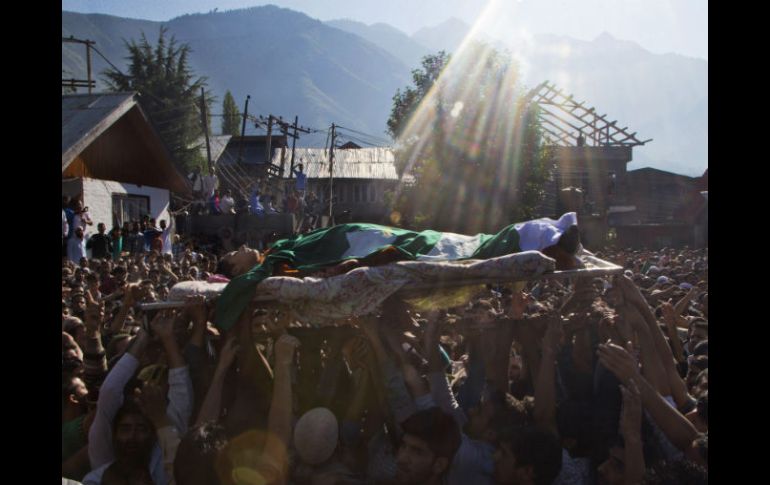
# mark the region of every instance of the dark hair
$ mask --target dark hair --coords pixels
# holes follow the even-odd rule
[[[708,378],[708,368],[707,368],[700,372],[699,372],[696,378],[696,384],[700,382],[703,378]]]
[[[120,421],[123,417],[130,415],[140,415],[147,423],[151,430],[152,429],[154,435],[154,426],[147,416],[143,413],[141,409],[132,398],[126,400],[119,410],[117,412],[112,423],[113,438],[117,433],[117,428]]]
[[[689,363],[690,367],[694,367],[698,372],[702,371],[708,368],[708,355],[695,355],[690,365]]]
[[[218,265],[217,263],[216,273],[224,276],[229,278],[233,278],[234,276],[233,274],[234,266],[231,262],[227,261],[224,258],[219,260]]]
[[[545,429],[534,426],[529,426],[519,430],[502,434],[502,443],[509,445],[516,460],[516,467],[532,466],[534,474],[534,484],[539,485],[550,485],[560,473],[562,466],[562,448],[558,437],[553,433]]]
[[[439,407],[432,407],[413,414],[402,423],[402,428],[405,434],[412,435],[426,442],[430,450],[438,457],[445,457],[451,462],[460,445],[461,438],[459,428],[453,417],[445,413]]]
[[[701,434],[693,441],[693,445],[698,451],[705,462],[708,462],[708,432]]]
[[[678,460],[676,461],[663,461],[656,464],[648,470],[645,475],[642,483],[646,485],[707,485],[708,481],[708,473],[706,469],[701,466],[686,460]]]
[[[698,398],[696,407],[698,415],[705,424],[708,425],[708,392],[707,390]]]
[[[505,430],[521,428],[529,424],[532,413],[534,407],[532,399],[527,399],[519,400],[512,395],[498,390],[490,392],[487,400],[492,403],[495,409],[494,413],[489,423],[490,428],[494,430]]]
[[[226,446],[228,441],[224,428],[215,422],[208,422],[191,428],[182,439],[179,444],[174,462],[174,476],[178,485],[183,485],[195,483],[216,484],[220,483],[216,468],[217,458]]]
[[[693,320],[692,320],[689,328],[691,332],[694,329],[699,329],[704,330],[708,332],[708,321],[702,318],[697,318]]]
[[[695,346],[692,350],[693,351],[693,355],[700,356],[708,356],[708,340],[704,340],[695,345],[697,346]]]

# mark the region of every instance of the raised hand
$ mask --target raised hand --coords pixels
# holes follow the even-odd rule
[[[89,334],[93,334],[102,330],[104,322],[104,304],[102,303],[91,302],[87,305],[84,318],[84,323]]]
[[[642,408],[640,391],[632,377],[625,385],[621,385],[620,387],[623,398],[620,426],[624,439],[638,438],[641,432],[642,416]]]
[[[292,363],[295,350],[300,346],[300,341],[296,338],[288,334],[282,334],[275,343],[275,358],[276,366],[280,365],[283,366],[290,366]]]
[[[543,340],[543,352],[551,355],[555,355],[561,347],[564,336],[564,333],[559,315],[550,315],[548,320],[545,334]]]
[[[239,350],[239,345],[234,336],[230,335],[225,342],[221,349],[218,364],[218,368],[223,371],[228,369],[232,364],[234,362]]]
[[[154,334],[161,340],[172,339],[173,337],[173,328],[174,316],[172,310],[165,310],[157,313],[150,323],[150,326]]]
[[[611,342],[606,344],[600,344],[598,350],[598,355],[601,363],[617,377],[621,382],[626,383],[631,379],[639,376],[639,368],[637,363],[633,356],[624,348]]]
[[[186,297],[185,310],[190,319],[195,322],[206,321],[208,316],[205,298],[203,295],[195,295]]]

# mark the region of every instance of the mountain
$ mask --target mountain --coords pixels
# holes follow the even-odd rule
[[[433,52],[431,49],[421,44],[403,32],[387,24],[377,23],[370,25],[347,19],[326,21],[326,24],[341,30],[352,33],[382,48],[401,61],[407,66],[415,68],[419,66],[423,57]]]
[[[211,90],[219,98],[213,113],[221,112],[220,102],[228,88],[241,106],[247,94],[251,95],[249,113],[266,115],[270,113],[288,118],[298,115],[302,125],[325,129],[332,122],[383,137],[394,91],[409,83],[409,68],[383,49],[353,34],[334,28],[300,13],[272,6],[265,6],[226,12],[187,15],[162,23],[177,40],[191,45],[190,64],[196,74],[207,77]],[[98,49],[122,70],[126,67],[125,52],[121,38],[138,39],[143,30],[152,43],[156,40],[161,23],[119,18],[101,15],[88,15],[63,12],[62,35],[96,40]],[[75,44],[63,44],[62,69],[84,76],[75,59],[83,54],[82,46]],[[307,136],[300,138],[300,145],[323,142],[326,133],[315,138]],[[108,66],[101,58],[94,56],[94,73],[100,72]],[[217,132],[220,125],[215,118],[213,126]]]
[[[164,23],[97,15],[62,12],[62,35],[97,41],[96,48],[122,70],[126,67],[124,39],[138,39],[143,31],[153,43],[162,24],[178,39],[191,45],[190,63],[198,75],[207,76],[214,95],[219,97],[213,113],[219,113],[225,90],[230,89],[240,107],[250,94],[249,113],[266,115],[270,113],[288,118],[298,115],[302,125],[325,129],[331,122],[383,137],[394,91],[411,83],[410,71],[418,67],[421,56],[441,50],[455,51],[471,28],[455,18],[410,36],[385,24],[368,25],[350,20],[318,21],[298,12],[271,6],[231,11],[181,16]],[[547,79],[582,101],[644,139],[654,139],[645,146],[635,148],[630,169],[648,166],[690,175],[700,175],[708,164],[708,61],[672,54],[653,54],[636,44],[604,33],[591,41],[553,35],[536,35],[525,41],[510,41],[505,45],[519,61],[525,85],[532,87]],[[62,44],[63,77],[85,78],[85,53],[82,44]],[[314,136],[302,136],[299,146],[324,145],[325,133]],[[95,77],[109,66],[99,55],[92,55]],[[216,117],[212,124],[216,133],[220,125]],[[247,126],[247,133],[255,133],[253,126]]]
[[[470,26],[456,18],[453,17],[435,26],[423,28],[417,31],[412,35],[412,39],[435,52],[442,50],[449,52],[455,51],[460,45],[467,34],[470,30]]]
[[[606,32],[592,41],[583,41],[560,36],[536,35],[531,43],[510,46],[511,50],[524,61],[521,65],[526,85],[534,86],[546,79],[554,83],[565,92],[573,94],[576,99],[596,108],[599,114],[607,114],[610,120],[618,120],[620,126],[626,126],[642,140],[654,139],[644,146],[635,148],[629,170],[647,166],[689,175],[701,175],[708,164],[708,61],[672,54],[652,54],[633,42],[616,39]]]

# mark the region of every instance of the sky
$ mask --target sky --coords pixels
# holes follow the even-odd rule
[[[581,40],[591,41],[605,31],[617,39],[633,41],[651,52],[661,54],[670,52],[708,60],[708,1],[702,0],[386,0],[171,0],[62,0],[62,10],[86,13],[101,13],[124,17],[163,21],[188,13],[205,13],[215,9],[228,10],[271,4],[296,10],[323,21],[346,18],[370,24],[380,22],[389,24],[409,34],[422,28],[439,24],[454,16],[472,26],[479,17],[484,19],[482,28],[497,38],[518,38],[538,34],[566,35]]]

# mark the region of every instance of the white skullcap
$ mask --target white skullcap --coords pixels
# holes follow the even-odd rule
[[[321,407],[308,410],[297,422],[294,431],[294,445],[301,459],[306,463],[312,465],[321,464],[330,458],[337,446],[339,429],[337,419],[329,409]]]

